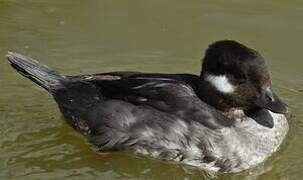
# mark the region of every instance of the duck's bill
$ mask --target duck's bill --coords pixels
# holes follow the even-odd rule
[[[288,114],[290,111],[290,109],[287,104],[282,101],[276,94],[269,89],[267,89],[263,91],[261,97],[256,100],[255,103],[259,107],[267,109],[275,113]]]

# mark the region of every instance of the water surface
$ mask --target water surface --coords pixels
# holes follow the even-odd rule
[[[0,0],[0,149],[0,179],[146,179],[205,179],[209,178],[226,179],[300,179],[303,175],[303,158],[302,154],[303,144],[303,73],[302,69],[303,35],[303,2],[298,0],[288,0],[249,1],[233,0],[229,1],[195,0],[184,1],[178,0],[154,0],[150,1],[132,0],[128,1],[122,0],[64,0],[41,1],[35,0]],[[264,163],[252,169],[237,174],[213,175],[191,167],[123,153],[115,153],[103,158],[93,152],[87,142],[64,122],[53,99],[43,90],[16,73],[9,66],[4,57],[8,50],[16,51],[33,57],[65,74],[93,73],[123,70],[172,73],[183,72],[199,74],[200,60],[209,43],[222,39],[234,39],[258,50],[263,54],[270,68],[275,91],[292,107],[293,111],[290,121],[290,131],[279,152]]]

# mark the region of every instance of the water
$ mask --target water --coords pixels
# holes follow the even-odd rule
[[[303,38],[302,34],[303,2],[298,0],[282,1],[283,0],[251,1],[232,0],[228,2],[224,1],[204,1],[158,0],[148,1],[134,0],[130,1],[118,0],[90,0],[86,1],[64,0],[41,1],[33,0],[0,0],[0,81],[0,179],[146,179],[205,179],[209,178],[228,179],[301,179],[303,172],[302,140],[303,130],[303,75],[302,66]],[[108,157],[101,157],[93,152],[85,139],[72,130],[63,120],[53,100],[46,92],[16,73],[9,66],[4,57],[8,50],[16,51],[36,58],[59,71],[68,74],[92,73],[125,70],[152,72],[181,72],[200,73],[200,60],[207,45],[211,42],[222,39],[234,39],[258,50],[264,55],[270,68],[275,91],[292,107],[293,111],[290,121],[290,131],[279,152],[257,167],[237,174],[213,175],[191,167],[123,153],[113,153]]]

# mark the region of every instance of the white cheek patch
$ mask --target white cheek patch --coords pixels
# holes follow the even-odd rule
[[[224,75],[212,75],[208,74],[205,76],[205,80],[209,82],[219,91],[223,93],[230,93],[234,92],[235,88],[229,81],[227,77]]]

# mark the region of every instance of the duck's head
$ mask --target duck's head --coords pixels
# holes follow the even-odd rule
[[[278,97],[273,91],[271,84],[270,76],[264,59],[257,51],[235,41],[227,40],[216,42],[210,45],[206,51],[202,64],[201,77],[210,87],[209,91],[214,91],[213,94],[220,99],[221,103],[225,104],[224,109],[237,108],[245,109],[258,107],[267,109],[273,112],[278,113],[287,114],[289,110],[288,106],[278,98]]]

